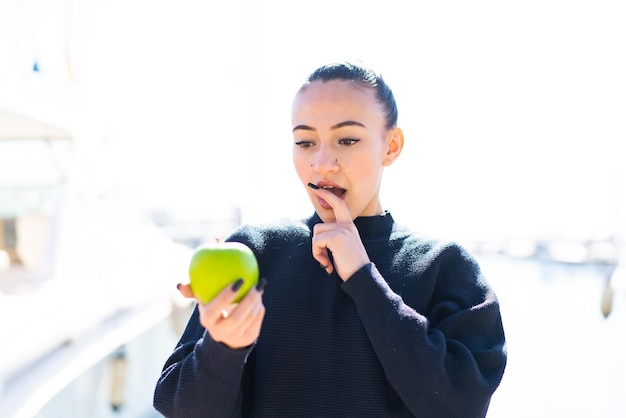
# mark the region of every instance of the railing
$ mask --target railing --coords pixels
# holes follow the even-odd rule
[[[181,326],[186,319],[189,305],[172,302],[161,302],[156,305],[140,309],[117,311],[87,335],[69,341],[27,365],[21,367],[0,381],[0,416],[4,418],[22,418],[67,416],[67,405],[72,405],[75,411],[90,411],[85,413],[77,412],[69,416],[79,418],[83,416],[91,418],[112,416],[143,417],[152,408],[150,395],[167,354],[171,351],[181,330]],[[70,391],[71,385],[81,386],[80,380],[91,374],[88,380],[95,382],[92,390],[76,388]],[[144,394],[137,397],[137,385],[132,384],[133,380],[138,381],[145,380],[139,390]]]

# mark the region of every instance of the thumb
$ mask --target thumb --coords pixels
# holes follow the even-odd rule
[[[186,284],[178,283],[177,288],[183,297],[188,298],[194,298],[194,294],[191,288],[190,284]]]

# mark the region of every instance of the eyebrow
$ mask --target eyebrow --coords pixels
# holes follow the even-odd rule
[[[331,126],[331,130],[333,130],[348,126],[359,126],[365,128],[365,125],[361,123],[356,121],[349,120],[347,121],[341,122]],[[306,125],[298,125],[294,127],[292,131],[300,130],[315,131],[316,131],[316,129],[310,126]]]

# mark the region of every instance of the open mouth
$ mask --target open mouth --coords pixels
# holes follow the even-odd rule
[[[338,197],[342,199],[344,198],[346,193],[347,193],[347,190],[333,185],[327,185],[329,184],[321,185],[317,185],[313,183],[308,183],[308,187],[309,187],[313,189],[323,189],[328,191],[332,193]],[[322,206],[328,205],[321,197],[317,197],[320,202],[324,202]]]
[[[342,198],[344,197],[346,193],[346,189],[336,187],[332,186],[322,186],[321,188],[325,190],[329,191],[337,196],[337,197]]]

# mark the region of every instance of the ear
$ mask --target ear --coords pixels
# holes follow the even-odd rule
[[[400,155],[404,145],[404,136],[403,132],[399,127],[395,127],[388,132],[387,139],[387,150],[383,162],[383,166],[390,166]]]

